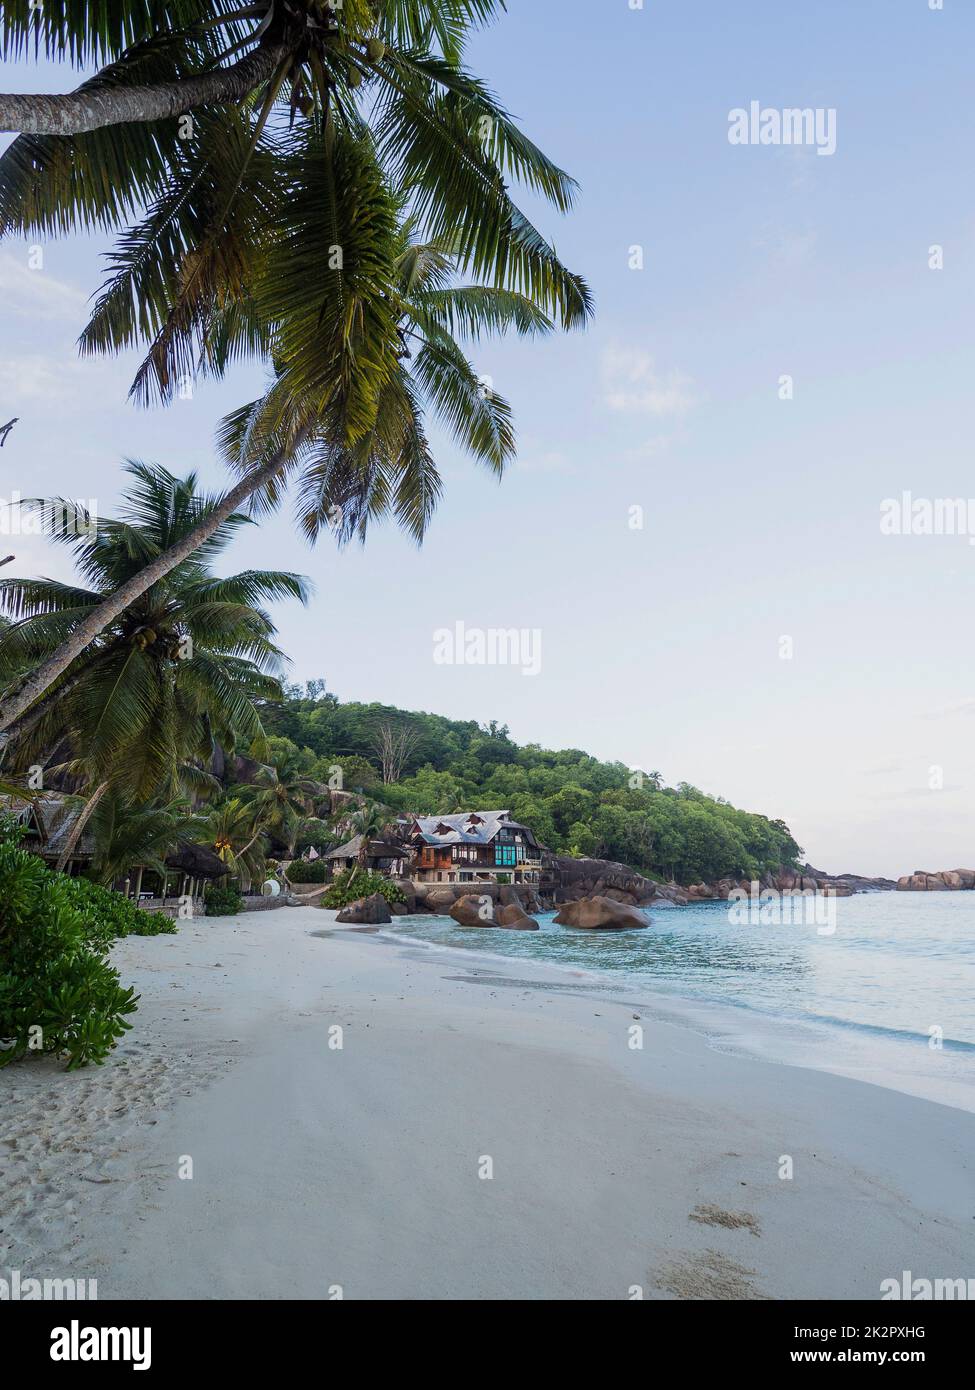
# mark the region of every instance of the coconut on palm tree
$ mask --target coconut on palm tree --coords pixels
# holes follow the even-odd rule
[[[47,782],[58,776],[86,791],[93,816],[102,797],[110,794],[139,805],[211,786],[207,767],[214,744],[260,750],[264,734],[254,700],[280,697],[281,652],[274,643],[275,627],[262,602],[287,597],[307,599],[309,585],[300,575],[252,569],[222,578],[210,567],[249,519],[235,514],[223,522],[204,545],[129,608],[65,672],[48,697],[37,706],[9,750],[8,765],[13,772],[40,763]],[[162,468],[132,462],[126,467],[132,481],[118,518],[91,520],[83,531],[70,507],[45,505],[40,510],[53,537],[72,548],[81,579],[74,585],[48,579],[0,579],[0,604],[12,621],[0,631],[0,681],[27,663],[42,661],[88,611],[206,516],[215,499],[200,492],[193,474],[181,480]]]
[[[311,450],[327,511],[361,516],[360,498],[367,497],[370,516],[393,512],[420,538],[439,489],[419,410],[423,393],[479,456],[499,469],[513,447],[506,411],[458,351],[434,304],[419,318],[403,313],[399,297],[401,188],[423,242],[438,249],[478,291],[456,315],[522,331],[552,319],[567,328],[584,322],[590,310],[588,291],[511,199],[509,183],[518,181],[565,212],[572,202],[574,182],[533,145],[462,61],[466,34],[500,7],[492,0],[350,0],[336,9],[306,0],[271,0],[231,12],[216,0],[162,6],[143,0],[111,7],[37,7],[18,1],[4,8],[0,36],[8,56],[36,43],[53,55],[106,65],[79,93],[54,98],[0,97],[0,127],[27,130],[0,159],[0,231],[49,235],[74,228],[120,229],[146,203],[148,213],[120,236],[113,271],[83,345],[98,350],[147,345],[148,353],[134,385],[138,395],[169,398],[187,373],[221,371],[244,352],[257,352],[276,364],[272,396],[233,418],[230,445],[243,476],[208,517],[78,622],[53,654],[0,701],[0,730],[7,731],[101,630],[208,537],[210,528],[256,495],[275,501],[286,469]],[[411,374],[401,370],[415,332],[423,340]],[[227,67],[218,50],[228,37],[238,57]],[[297,118],[285,128],[279,110]]]
[[[207,836],[215,853],[227,867],[228,875],[239,878],[245,887],[262,878],[265,872],[265,857],[266,828],[262,821],[259,807],[235,795],[212,809],[206,822]]]

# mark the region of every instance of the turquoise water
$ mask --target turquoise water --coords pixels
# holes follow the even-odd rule
[[[975,892],[933,894],[865,894],[833,901],[836,931],[825,935],[815,924],[731,923],[726,902],[647,912],[651,923],[645,931],[585,932],[554,925],[552,913],[539,917],[539,931],[526,933],[460,928],[449,918],[398,918],[392,932],[430,945],[527,962],[543,962],[584,972],[590,987],[732,1007],[722,1031],[726,1044],[786,1060],[843,1071],[975,1108]]]

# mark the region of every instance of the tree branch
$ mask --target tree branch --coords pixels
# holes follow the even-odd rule
[[[119,124],[155,121],[175,117],[200,106],[239,102],[277,70],[293,50],[285,43],[262,44],[235,64],[171,82],[154,85],[116,86],[112,85],[84,88],[68,94],[0,94],[0,132],[51,135],[71,135]]]

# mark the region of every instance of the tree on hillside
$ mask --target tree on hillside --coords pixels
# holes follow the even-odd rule
[[[407,726],[396,727],[388,723],[382,723],[377,727],[373,744],[373,750],[380,762],[383,784],[399,782],[406,764],[419,741],[419,733]]]
[[[389,820],[388,809],[377,802],[369,802],[353,815],[350,823],[354,835],[361,837],[357,855],[357,869],[365,869],[367,866],[371,842],[384,834]]]

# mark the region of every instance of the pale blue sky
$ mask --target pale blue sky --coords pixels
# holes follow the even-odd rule
[[[971,831],[975,694],[968,648],[975,553],[965,537],[881,536],[880,502],[907,489],[920,498],[972,496],[973,125],[970,78],[975,9],[959,0],[931,12],[927,0],[823,0],[811,7],[769,0],[651,0],[634,12],[625,0],[511,0],[510,15],[476,42],[470,57],[533,137],[581,181],[578,209],[565,220],[533,208],[566,260],[590,278],[598,314],[589,332],[533,345],[482,345],[475,360],[516,406],[521,456],[500,487],[438,436],[447,493],[422,552],[391,530],[375,531],[366,549],[337,554],[327,539],[311,552],[281,516],[237,545],[231,561],[295,567],[315,578],[318,598],[307,610],[279,608],[280,629],[298,679],[323,674],[342,699],[384,700],[459,717],[507,722],[516,740],[575,747],[660,771],[789,822],[813,863],[833,871],[897,873],[975,863]],[[22,244],[0,244],[0,419],[22,417],[0,456],[0,490],[74,492],[110,511],[123,455],[138,455],[221,481],[210,440],[220,413],[250,397],[262,373],[249,367],[165,411],[140,412],[124,402],[131,364],[78,362],[72,345],[99,275],[96,246],[49,244],[42,274],[28,272]],[[767,107],[836,107],[837,152],[729,145],[728,112],[755,99]],[[461,619],[469,626],[540,628],[542,673],[434,663],[432,631]],[[66,573],[64,558],[34,538],[16,538],[14,571]],[[70,87],[71,74],[5,67],[5,88]],[[928,247],[944,245],[945,270],[928,269]],[[643,245],[645,270],[628,269],[628,248]],[[795,400],[778,399],[778,378],[793,375]],[[627,523],[633,505],[646,510],[642,532]],[[794,659],[780,660],[780,637],[793,638]],[[943,789],[930,790],[931,767],[943,768]]]

